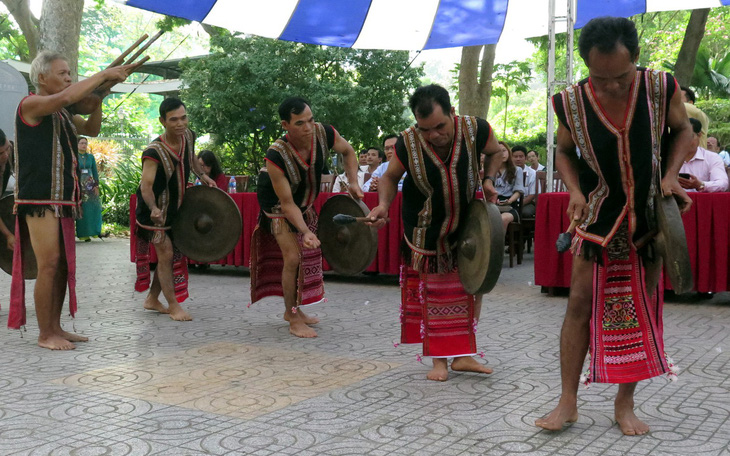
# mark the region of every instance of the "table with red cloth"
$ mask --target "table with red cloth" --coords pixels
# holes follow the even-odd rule
[[[728,270],[728,257],[730,253],[730,193],[689,193],[693,203],[691,209],[682,217],[686,235],[694,282],[694,290],[700,292],[718,292],[730,290],[730,274]],[[570,287],[572,257],[570,252],[558,253],[555,246],[558,235],[568,229],[569,223],[567,212],[569,201],[569,193],[541,193],[537,207],[535,230],[534,266],[535,284],[545,287]],[[665,275],[665,289],[671,289],[669,282]]]
[[[400,245],[403,234],[401,212],[402,194],[398,193],[391,205],[389,211],[390,222],[383,228],[378,231],[378,251],[373,262],[366,271],[397,275],[400,271]],[[242,214],[242,232],[241,237],[232,252],[220,260],[209,264],[216,264],[249,267],[250,259],[250,244],[253,231],[257,223],[260,210],[256,193],[237,193],[230,194]],[[136,195],[132,195],[130,201],[130,225],[131,229],[130,244],[131,261],[136,262],[136,238],[135,233],[136,219],[135,215],[136,203]],[[378,194],[374,192],[366,192],[363,201],[371,209],[378,204]],[[324,202],[335,193],[322,193],[315,201],[314,207],[319,212]],[[152,247],[150,262],[156,262],[156,255]],[[329,266],[324,260],[324,270],[331,270]]]

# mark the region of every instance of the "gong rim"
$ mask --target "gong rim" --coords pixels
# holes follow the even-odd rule
[[[219,260],[227,255],[234,249],[242,234],[242,219],[240,211],[232,198],[225,192],[215,187],[195,186],[186,189],[181,206],[171,227],[173,242],[183,255],[196,262],[207,263]]]
[[[344,214],[356,217],[364,217],[370,212],[369,208],[361,201],[344,194],[331,196],[322,206],[319,215],[318,237],[321,243],[320,248],[325,259],[335,272],[342,275],[356,275],[367,269],[374,260],[377,253],[378,244],[377,229],[359,222],[346,225],[338,225],[333,222],[333,217],[338,214]]]
[[[489,293],[495,286],[501,273],[504,253],[504,235],[501,216],[497,207],[493,204],[480,199],[470,202],[467,211],[467,216],[461,229],[457,249],[457,256],[459,276],[465,290],[470,294],[482,294]]]
[[[24,279],[37,279],[37,262],[28,236],[23,236],[23,275]],[[14,195],[6,195],[0,199],[0,216],[8,229],[12,232],[15,230],[16,216],[13,212],[14,202]],[[0,268],[8,274],[12,275],[14,252],[6,248],[6,237],[0,233]],[[20,242],[17,238],[15,242]]]
[[[665,271],[676,294],[687,293],[693,289],[693,277],[682,217],[675,199],[672,195],[664,197],[660,196],[656,198],[657,204],[656,210],[659,232],[656,238],[657,249],[662,256]]]

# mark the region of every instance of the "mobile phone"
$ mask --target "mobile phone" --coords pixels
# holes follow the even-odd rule
[[[679,177],[686,179],[690,179],[690,174],[686,173],[679,173]]]

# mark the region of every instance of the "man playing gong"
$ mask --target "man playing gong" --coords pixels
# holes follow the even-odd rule
[[[320,243],[317,237],[317,215],[312,206],[319,193],[322,173],[327,170],[327,160],[331,150],[342,154],[350,194],[360,200],[363,196],[357,178],[357,156],[351,145],[331,126],[315,122],[309,102],[301,98],[291,97],[283,101],[278,109],[282,127],[288,134],[273,143],[266,153],[266,168],[259,174],[257,192],[261,211],[258,225],[253,233],[251,257],[251,304],[267,296],[283,296],[285,307],[284,319],[289,322],[291,335],[307,338],[316,337],[317,333],[309,326],[318,323],[318,319],[304,314],[299,307],[323,301],[324,292]]]
[[[479,154],[485,154],[489,158],[483,186],[486,199],[495,201],[494,177],[499,167],[498,161],[490,158],[500,150],[491,128],[485,120],[469,116],[456,116],[447,91],[437,84],[417,88],[408,103],[416,119],[416,125],[402,132],[396,143],[395,156],[379,183],[379,205],[372,210],[368,217],[381,220],[374,222],[375,226],[382,227],[402,175],[407,172],[403,185],[404,264],[401,270],[401,342],[406,343],[423,343],[423,354],[433,358],[433,368],[427,375],[428,380],[445,381],[448,377],[447,358],[454,358],[450,368],[455,371],[469,371],[489,374],[493,371],[472,358],[477,352],[475,334],[481,308],[481,296],[468,295],[460,281],[456,261],[456,242],[467,215],[467,205],[475,198],[479,180]]]
[[[80,82],[73,83],[68,63],[62,55],[44,50],[31,63],[30,77],[38,93],[24,98],[18,107],[15,121],[16,130],[15,173],[16,177],[15,200],[17,217],[14,258],[22,258],[22,247],[29,239],[37,261],[38,271],[34,292],[34,299],[39,329],[38,346],[54,350],[69,350],[75,348],[74,342],[87,341],[86,337],[64,331],[59,323],[68,286],[70,314],[75,314],[77,304],[75,290],[75,235],[74,218],[78,217],[81,208],[77,154],[77,135],[97,136],[100,130],[102,115],[100,99],[109,92],[101,93],[98,103],[87,119],[72,114],[66,109],[88,97],[104,84],[112,85],[123,81],[138,65],[118,66],[104,70]],[[22,261],[14,261],[8,327],[16,329],[25,324],[25,286],[23,276]]]
[[[624,18],[604,17],[591,20],[583,29],[579,41],[579,51],[589,70],[589,78],[552,97],[558,120],[556,165],[570,194],[568,215],[577,227],[572,249],[574,255],[569,299],[560,339],[562,394],[556,409],[536,422],[537,426],[550,430],[561,430],[564,425],[578,420],[577,393],[580,377],[586,382],[619,383],[615,404],[615,420],[625,435],[646,434],[650,428],[634,414],[634,392],[638,381],[666,373],[672,375],[672,361],[665,355],[663,342],[661,265],[653,239],[657,232],[654,198],[656,194],[676,195],[686,211],[692,203],[676,178],[691,142],[692,134],[676,80],[667,73],[636,67],[639,52],[637,32],[633,22]],[[589,370],[581,376],[581,369],[590,346]]]
[[[136,226],[137,239],[136,254],[137,280],[134,286],[137,291],[150,290],[143,308],[167,314],[175,321],[188,321],[193,319],[180,305],[188,296],[188,281],[187,260],[174,245],[170,229],[181,205],[191,170],[208,186],[215,187],[215,182],[204,174],[194,152],[195,135],[188,127],[188,118],[185,105],[178,98],[167,98],[161,103],[159,120],[164,128],[164,133],[147,146],[142,155],[142,177],[137,191]],[[150,243],[154,246],[158,261],[154,277],[150,286]],[[169,307],[164,306],[159,300],[160,291],[164,296]]]

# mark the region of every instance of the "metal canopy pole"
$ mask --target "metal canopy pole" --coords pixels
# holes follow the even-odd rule
[[[554,170],[554,160],[556,147],[555,140],[555,116],[552,103],[551,98],[556,92],[557,85],[568,85],[572,83],[573,73],[574,11],[574,0],[566,0],[567,4],[567,11],[565,16],[557,16],[555,10],[556,4],[556,0],[549,0],[549,14],[548,35],[549,41],[548,64],[547,97],[547,163],[546,168],[547,180],[547,191],[550,192],[556,191],[553,187],[554,183],[552,177]],[[566,58],[566,76],[564,80],[556,80],[555,71],[555,54],[556,24],[565,20],[567,29]]]

